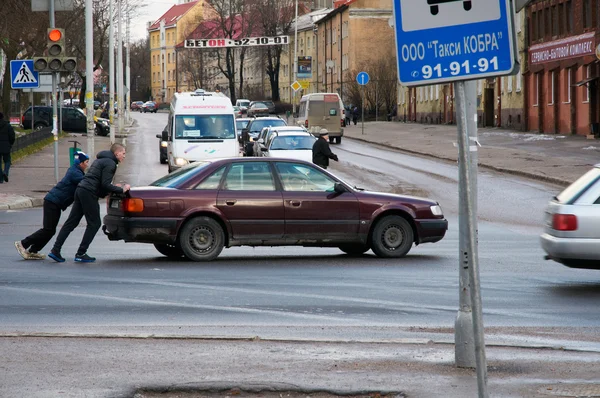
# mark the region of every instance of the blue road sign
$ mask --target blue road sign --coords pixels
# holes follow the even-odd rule
[[[452,81],[467,80],[512,74],[518,66],[513,24],[513,12],[511,0],[394,0],[394,11],[399,82],[407,86],[444,83]]]
[[[39,88],[39,73],[34,70],[33,64],[33,60],[11,60],[10,64],[11,78],[11,87],[14,89],[18,89]]]
[[[356,81],[357,81],[359,85],[365,85],[369,82],[370,78],[368,74],[369,73],[362,71],[364,72],[360,72],[357,74]]]

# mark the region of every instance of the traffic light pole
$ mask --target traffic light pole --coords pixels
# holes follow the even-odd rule
[[[115,0],[110,0],[109,7],[110,22],[109,33],[109,100],[108,104],[109,108],[108,110],[109,114],[110,128],[110,141],[111,145],[115,143],[115,118],[114,107],[115,85],[115,75],[114,30],[114,7],[113,5]]]
[[[58,73],[54,72],[52,74],[52,95],[53,117],[53,124],[52,131],[54,142],[54,169],[55,179],[58,184],[59,180],[58,150],[58,120],[57,97],[57,77]],[[49,0],[49,28],[55,28],[55,13],[54,0]],[[32,127],[33,130],[33,124]]]
[[[86,56],[86,93],[85,98],[87,122],[87,152],[90,159],[95,159],[94,138],[94,108],[93,85],[94,83],[93,68],[93,4],[92,0],[86,0],[85,5],[85,24]]]

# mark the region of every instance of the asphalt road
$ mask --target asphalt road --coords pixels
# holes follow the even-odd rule
[[[453,326],[458,306],[458,242],[456,165],[410,156],[346,140],[333,148],[342,161],[332,169],[349,182],[366,188],[428,196],[439,200],[450,222],[450,231],[440,243],[416,246],[406,258],[398,260],[377,259],[371,252],[360,258],[348,257],[336,249],[290,248],[226,248],[218,260],[207,264],[167,260],[150,245],[109,242],[100,232],[89,251],[100,260],[92,265],[22,261],[11,246],[13,242],[36,229],[41,221],[41,208],[1,213],[0,245],[5,256],[1,266],[0,332],[149,333],[287,338],[365,339],[373,340],[399,337],[398,327],[406,328],[404,336],[410,336],[409,328],[449,331]],[[559,188],[514,177],[485,172],[479,178],[480,250],[481,276],[485,326],[497,328],[532,327],[599,327],[600,319],[595,304],[599,296],[600,272],[567,269],[556,263],[545,261],[538,240],[544,204]],[[119,169],[116,180],[136,186],[147,184],[167,172],[165,166],[158,163],[158,134],[166,122],[166,114],[133,114],[138,121],[137,132],[128,138],[129,151],[126,161]],[[66,242],[63,253],[67,258],[73,255],[83,232],[83,223]]]

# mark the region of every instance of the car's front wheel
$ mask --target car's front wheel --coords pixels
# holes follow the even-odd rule
[[[211,218],[207,217],[197,217],[187,222],[182,228],[179,237],[179,243],[185,256],[194,261],[210,261],[218,257],[224,246],[225,237],[223,229],[218,222]]]
[[[184,254],[180,247],[178,245],[166,244],[154,244],[154,246],[157,250],[159,252],[165,256],[170,258],[174,258],[176,259],[180,258],[184,256]]]
[[[371,238],[371,247],[374,253],[379,257],[392,258],[404,257],[411,249],[414,239],[414,234],[410,224],[404,217],[393,215],[383,217],[378,221],[372,231]]]
[[[365,253],[370,249],[367,245],[355,244],[347,244],[339,246],[339,249],[345,253],[352,256],[359,256]]]

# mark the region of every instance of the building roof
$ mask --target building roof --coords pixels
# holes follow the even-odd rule
[[[258,24],[253,24],[251,32],[248,26],[248,18],[243,19],[241,15],[236,15],[231,17],[222,24],[220,20],[218,19],[207,20],[201,23],[187,36],[183,42],[177,44],[176,47],[183,47],[186,39],[210,39],[223,38],[240,39],[244,34],[244,37],[249,37],[262,34],[262,27]],[[223,30],[223,25],[225,25],[227,31],[231,30],[231,36]]]
[[[178,20],[184,15],[199,2],[197,0],[192,2],[176,5],[172,7],[164,14],[154,22],[153,22],[147,30],[150,31],[160,28],[161,21],[164,21],[165,27],[175,26]]]
[[[303,31],[308,29],[312,29],[312,26],[322,18],[326,16],[332,9],[324,8],[322,9],[316,10],[298,17],[298,31]]]

